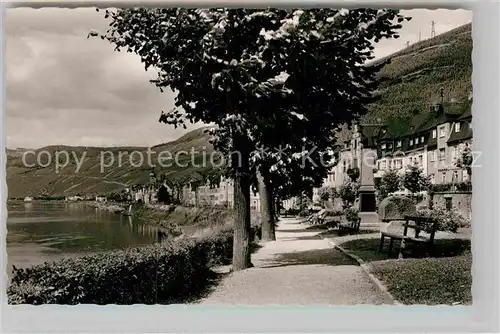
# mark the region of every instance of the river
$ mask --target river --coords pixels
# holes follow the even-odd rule
[[[34,202],[30,203],[18,202],[9,202],[7,206],[8,211],[7,226],[7,251],[8,255],[7,272],[11,273],[12,265],[19,267],[26,267],[67,257],[76,257],[86,254],[141,245],[151,244],[157,241],[157,227],[143,224],[129,217],[104,210],[94,208],[80,202],[68,203]]]

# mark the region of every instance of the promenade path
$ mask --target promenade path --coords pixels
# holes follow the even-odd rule
[[[245,270],[227,274],[211,292],[208,296],[201,300],[201,304],[244,305],[345,305],[368,304],[393,304],[392,300],[378,289],[358,265],[352,260],[333,247],[328,241],[317,235],[325,230],[312,230],[298,220],[290,218],[281,218],[276,233],[277,240],[263,244],[261,248],[252,255],[252,262],[255,267]]]

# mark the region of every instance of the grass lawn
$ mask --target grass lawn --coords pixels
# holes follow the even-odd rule
[[[405,304],[424,304],[429,305],[461,303],[462,304],[472,304],[471,287],[472,281],[471,270],[472,256],[470,252],[470,241],[457,239],[447,240],[436,240],[434,248],[435,251],[432,258],[407,258],[400,261],[394,260],[398,257],[399,242],[395,242],[391,256],[387,254],[387,242],[382,252],[378,252],[380,239],[363,239],[350,241],[340,246],[368,262],[372,262],[372,271],[387,287],[390,293],[399,301]]]
[[[472,281],[471,269],[472,261],[472,255],[469,251],[467,254],[455,257],[441,258],[411,259],[405,259],[400,261],[394,260],[373,263],[372,273],[376,276],[386,285],[389,291],[396,299],[404,304],[418,304],[433,305],[446,304],[451,305],[455,303],[459,303],[465,305],[472,305],[472,299],[471,289]]]

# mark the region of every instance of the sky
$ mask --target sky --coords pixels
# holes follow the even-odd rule
[[[168,111],[173,107],[174,97],[171,92],[161,92],[147,80],[155,78],[155,73],[151,71],[146,72],[138,56],[131,53],[115,52],[111,44],[98,38],[86,39],[90,30],[105,32],[107,25],[102,13],[92,8],[64,9],[54,8],[33,9],[28,8],[9,8],[5,18],[5,62],[6,70],[5,77],[7,86],[5,130],[7,148],[38,148],[48,145],[99,146],[151,146],[173,140],[196,127],[192,125],[185,130],[157,122],[162,110]],[[411,43],[418,41],[420,32],[422,39],[430,38],[431,21],[435,21],[435,30],[437,35],[472,21],[472,12],[463,10],[433,10],[417,9],[401,11],[413,19],[405,23],[400,32],[401,38],[381,41],[375,48],[375,57],[383,57],[404,48],[407,41]]]

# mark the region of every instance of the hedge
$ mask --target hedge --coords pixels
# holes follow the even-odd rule
[[[49,263],[23,269],[14,268],[12,278],[7,290],[9,304],[15,304],[94,304],[169,304],[189,297],[206,283],[211,267],[218,264],[229,264],[232,258],[233,230],[225,229],[214,235],[188,239],[182,239],[143,247],[112,251]]]

